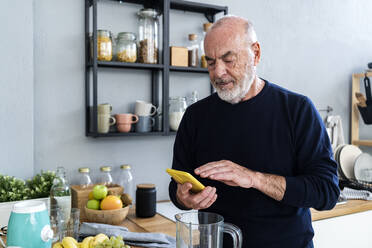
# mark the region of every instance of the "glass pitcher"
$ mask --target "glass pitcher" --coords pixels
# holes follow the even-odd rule
[[[225,232],[231,235],[233,238],[234,248],[242,248],[242,234],[240,229],[234,225],[229,223],[224,223],[224,220],[222,216],[214,213],[204,212],[192,211],[175,215],[176,221],[176,240],[177,248],[223,248],[223,233]]]

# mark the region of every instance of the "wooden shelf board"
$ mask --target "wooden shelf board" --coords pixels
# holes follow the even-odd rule
[[[372,140],[353,140],[352,143],[353,145],[368,146],[372,146]]]

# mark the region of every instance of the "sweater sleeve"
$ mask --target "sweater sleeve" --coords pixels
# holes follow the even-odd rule
[[[186,111],[182,119],[178,129],[173,149],[173,156],[172,169],[182,170],[191,173],[189,174],[194,174],[192,169],[193,159],[193,154],[191,150],[192,145],[191,144],[192,141],[190,125],[191,125],[190,113],[190,106]],[[169,195],[171,200],[179,209],[184,210],[190,210],[178,202],[176,198],[177,184],[172,177],[169,187]]]
[[[312,207],[318,210],[325,210],[332,209],[336,204],[340,191],[338,186],[337,169],[337,164],[334,160],[329,138],[324,126],[321,118],[312,103],[308,98],[304,97],[300,108],[296,112],[293,119],[295,145],[296,165],[294,176],[286,176],[286,190],[282,202],[289,205],[297,207]]]

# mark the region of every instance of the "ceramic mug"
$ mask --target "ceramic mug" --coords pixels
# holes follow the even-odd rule
[[[153,126],[155,122],[154,118],[153,118],[149,116],[139,116],[138,122],[137,122],[135,127],[135,131],[140,133],[149,132],[151,131],[152,127]]]
[[[137,100],[135,104],[135,114],[138,116],[151,116],[155,115],[155,114],[157,110],[156,106],[150,103],[143,101]]]
[[[97,112],[98,110],[98,114],[111,114],[112,110],[112,105],[108,104],[110,103],[105,103],[103,104],[99,104],[98,107]]]
[[[138,121],[138,116],[133,114],[127,113],[125,114],[116,114],[115,116],[117,125],[122,124],[130,124],[137,123]]]
[[[128,123],[130,124],[126,123],[119,123],[121,124],[117,124],[117,130],[120,132],[126,132],[124,133],[130,132],[132,124]]]
[[[116,123],[116,119],[110,115],[108,114],[98,114],[98,121],[97,119],[98,127],[98,133],[108,133],[110,128],[110,126],[114,125]]]

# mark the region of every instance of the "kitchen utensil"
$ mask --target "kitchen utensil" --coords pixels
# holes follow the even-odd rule
[[[337,170],[339,177],[344,178],[346,178],[341,169],[339,157],[340,151],[347,145],[343,144],[345,145],[340,145],[336,148],[334,153],[334,157],[338,165]]]
[[[85,207],[84,212],[85,210],[85,215],[88,220],[88,222],[102,223],[107,224],[117,225],[122,223],[128,214],[129,210],[129,206],[126,206],[126,207],[118,209],[112,210],[97,210],[89,209]]]
[[[136,123],[135,130],[136,132],[141,133],[150,132],[155,123],[155,119],[153,117],[147,116],[139,116],[138,122]]]
[[[98,126],[98,133],[108,133],[110,128],[110,126],[114,125],[116,123],[116,119],[109,114],[98,114],[97,118],[98,118],[97,122]]]
[[[137,100],[135,104],[135,115],[140,116],[151,116],[155,115],[157,110],[156,106],[150,103],[144,101],[138,100]]]
[[[356,146],[352,145],[345,145],[339,153],[339,163],[342,174],[347,178],[351,178],[353,179],[355,178],[354,171],[354,166],[356,158],[363,152]]]
[[[230,234],[233,238],[234,247],[242,248],[242,234],[240,229],[235,225],[228,223],[224,223],[224,218],[220,215],[214,213],[206,212],[191,211],[186,213],[176,214],[176,242],[178,248],[207,248],[211,247],[216,248],[223,248],[223,232]]]
[[[354,170],[355,178],[358,180],[372,182],[372,177],[371,179],[372,173],[372,156],[366,153],[361,153],[357,158],[355,162]]]
[[[366,124],[372,124],[372,99],[371,84],[366,72],[364,79],[364,83],[366,96],[366,106],[361,106],[358,104],[357,106],[364,122]]]
[[[136,194],[136,216],[144,218],[151,217],[153,217],[156,213],[156,188],[154,184],[139,184],[137,185]]]
[[[7,239],[7,246],[18,246],[24,248],[51,248],[51,241],[53,237],[53,232],[50,227],[50,222],[45,203],[44,202],[35,200],[36,201],[32,201],[22,202],[14,204],[8,224]]]

